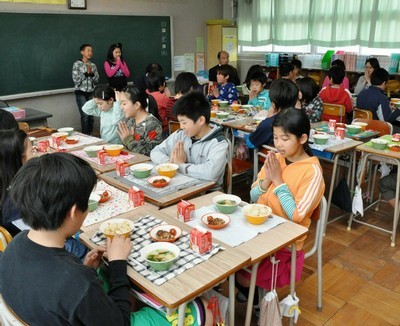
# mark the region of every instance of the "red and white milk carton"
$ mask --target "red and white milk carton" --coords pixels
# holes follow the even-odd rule
[[[128,191],[129,199],[129,203],[134,207],[138,207],[144,205],[145,201],[144,200],[144,195],[143,191],[138,188],[134,186]]]
[[[182,201],[177,204],[177,219],[178,219],[183,222],[187,222],[193,220],[194,218],[195,205],[194,204],[187,201],[181,200]]]
[[[392,141],[396,142],[400,142],[400,133],[396,133],[392,135]]]
[[[124,161],[118,160],[120,161],[116,161],[116,172],[118,176],[125,176],[130,174],[129,165]]]
[[[108,154],[104,149],[97,151],[97,157],[99,161],[99,164],[103,165],[108,164]]]
[[[212,233],[203,228],[199,226],[195,228],[193,228],[190,232],[190,246],[192,250],[201,255],[211,251],[212,247]]]
[[[38,151],[41,152],[48,152],[50,148],[50,143],[48,139],[46,139],[44,140],[38,141],[37,143]]]

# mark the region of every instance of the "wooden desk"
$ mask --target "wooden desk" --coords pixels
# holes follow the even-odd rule
[[[155,285],[139,274],[133,268],[128,265],[128,275],[132,282],[138,286],[145,292],[164,305],[167,309],[174,309],[179,308],[179,321],[178,325],[184,325],[184,313],[187,303],[204,292],[220,283],[229,277],[232,291],[230,295],[234,301],[234,273],[249,264],[250,259],[249,255],[235,248],[224,246],[225,250],[220,251],[205,262],[199,264],[189,269],[159,286]],[[144,207],[119,216],[127,218],[133,221],[138,220],[141,216],[149,214],[162,220],[170,224],[178,225],[178,220],[174,217],[166,216],[154,207]],[[93,225],[80,235],[80,239],[91,249],[97,246],[89,240],[94,233],[98,226]],[[179,225],[183,230],[190,231],[189,227],[185,225]],[[234,325],[234,319],[231,319],[230,325]]]
[[[295,223],[289,222],[278,225],[277,227],[276,227],[258,235],[254,238],[234,248],[244,253],[247,253],[251,258],[249,265],[252,265],[251,279],[245,325],[249,326],[251,321],[252,307],[255,288],[255,284],[258,266],[260,262],[282,248],[291,245],[292,249],[291,283],[291,294],[294,293],[295,284],[296,250],[295,241],[302,237],[308,233],[308,229]],[[214,192],[203,196],[195,198],[190,201],[198,207],[209,206],[212,202],[212,198],[217,195],[222,194],[221,192]],[[164,216],[168,216],[176,219],[176,206],[172,206],[160,211]],[[183,222],[177,221],[182,229],[184,224]],[[229,321],[234,320],[234,316],[230,316]]]
[[[201,185],[195,186],[188,188],[180,190],[172,194],[158,198],[153,198],[149,196],[145,193],[145,200],[159,207],[165,207],[169,206],[178,202],[182,199],[185,199],[199,194],[215,186],[215,183],[212,181],[205,181]],[[109,173],[104,173],[98,177],[103,180],[109,184],[118,188],[122,190],[127,191],[131,188],[131,186],[121,182]]]
[[[357,215],[351,214],[348,225],[347,230],[351,230],[351,226],[353,221],[357,222],[361,224],[369,226],[387,233],[391,234],[391,246],[395,247],[396,233],[399,216],[399,211],[400,181],[400,152],[396,152],[392,151],[387,148],[383,150],[378,150],[367,144],[363,144],[356,147],[356,151],[361,151],[362,154],[361,159],[361,171],[358,183],[360,187],[363,182],[368,159],[376,161],[386,162],[385,163],[397,165],[398,169],[397,173],[396,192],[395,198],[398,198],[395,202],[393,222],[392,230],[382,228],[372,224],[366,222],[360,219],[357,219]],[[386,135],[379,138],[385,139],[390,141],[392,137],[391,135]],[[376,204],[379,200],[369,205],[364,211]]]
[[[21,122],[26,122],[29,124],[30,128],[41,126],[48,126],[47,119],[52,117],[53,115],[49,113],[30,108],[24,108],[26,115],[27,116],[23,119],[19,119],[16,121]]]

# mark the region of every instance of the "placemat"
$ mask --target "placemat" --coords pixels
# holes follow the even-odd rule
[[[150,215],[141,217],[138,221],[135,221],[135,230],[130,237],[133,242],[133,247],[131,253],[128,258],[128,264],[136,271],[148,280],[152,282],[156,285],[160,285],[189,269],[207,260],[220,250],[224,250],[224,248],[218,244],[213,244],[212,249],[209,253],[202,255],[196,253],[190,249],[190,244],[189,233],[184,231],[182,232],[182,236],[174,242],[181,250],[179,257],[174,263],[170,269],[166,271],[154,271],[146,265],[146,263],[140,254],[140,250],[146,245],[152,243],[149,233],[150,229],[157,225],[166,223],[159,219]],[[106,243],[104,234],[99,231],[91,238],[92,242],[98,245],[104,244]]]
[[[347,129],[345,129],[345,136],[350,138],[352,137],[358,139],[370,138],[371,137],[378,134],[380,134],[373,130],[365,130],[361,132],[355,134],[351,134],[347,132]],[[320,131],[322,131],[330,134],[334,134],[334,132],[330,131],[328,125],[329,124],[324,124],[319,127],[315,128],[315,130]]]
[[[103,191],[108,190],[111,192],[111,196],[109,200],[104,203],[100,203],[97,209],[89,213],[83,223],[83,226],[88,226],[97,223],[124,213],[131,210],[136,209],[130,205],[128,200],[128,196],[127,192],[122,191],[108,184],[102,180],[98,181],[98,182],[94,191]]]
[[[267,219],[265,223],[258,225],[254,225],[249,223],[242,212],[239,206],[232,214],[224,214],[230,217],[230,222],[226,227],[218,230],[208,229],[206,225],[201,222],[201,217],[206,214],[209,214],[214,212],[218,212],[217,208],[213,204],[209,206],[204,206],[195,210],[195,219],[191,221],[187,222],[187,224],[193,227],[199,225],[209,230],[214,238],[231,246],[231,247],[235,247],[255,237],[260,233],[263,233],[273,228],[282,223],[288,222],[287,220],[281,217],[274,215],[270,218]]]
[[[62,141],[60,147],[65,149],[68,151],[85,146],[97,144],[106,142],[103,139],[87,135],[80,133],[76,132],[71,135],[74,137],[78,137],[79,139],[78,143],[76,144],[68,144],[64,141]],[[53,144],[53,140],[52,137],[49,137],[50,146],[55,149],[58,147]]]
[[[107,175],[129,186],[130,187],[135,186],[142,190],[150,197],[157,199],[174,193],[180,190],[190,188],[188,187],[198,186],[206,183],[206,181],[192,178],[177,172],[175,176],[171,179],[170,183],[166,187],[160,188],[154,187],[148,183],[147,178],[137,178],[132,174],[125,176],[121,177],[117,175],[115,171],[107,172]],[[151,172],[149,177],[158,175],[154,168]]]
[[[125,155],[111,156],[107,156],[107,163],[103,165],[111,165],[116,163],[116,162],[121,160],[126,161],[130,159],[134,158],[135,155],[129,153]],[[76,151],[72,151],[71,153],[84,159],[87,160],[91,161],[97,164],[101,164],[100,163],[97,157],[89,157],[84,150],[78,150]]]
[[[400,143],[398,142],[396,142],[392,141],[392,135],[386,135],[379,137],[379,139],[383,139],[388,141],[389,142],[388,145],[394,144],[399,145]],[[373,146],[371,141],[369,141],[364,144],[371,147]],[[386,147],[387,150],[390,148]]]

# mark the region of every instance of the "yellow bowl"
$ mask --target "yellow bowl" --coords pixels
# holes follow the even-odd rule
[[[108,155],[113,156],[118,156],[121,152],[123,148],[123,145],[105,145],[104,148],[108,154]]]
[[[131,221],[131,220],[119,218],[114,218],[116,219],[111,219],[106,221],[101,224],[99,228],[102,233],[108,238],[113,239],[114,235],[121,235],[125,237],[126,238],[128,238],[133,231],[135,227],[134,222]]]
[[[233,111],[237,111],[241,108],[241,104],[231,104],[231,106],[230,106]]]
[[[175,175],[179,167],[177,164],[169,163],[164,163],[166,164],[161,164],[156,166],[155,168],[158,173],[158,174],[171,178]]]
[[[258,225],[259,224],[263,224],[266,220],[272,213],[272,209],[269,207],[265,205],[261,204],[250,204],[243,207],[242,211],[249,223]]]

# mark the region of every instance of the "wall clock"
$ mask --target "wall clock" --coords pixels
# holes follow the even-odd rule
[[[68,8],[71,9],[85,9],[87,8],[86,4],[87,0],[68,0]]]

